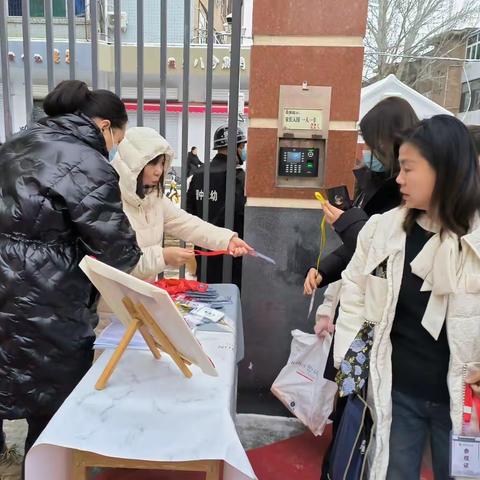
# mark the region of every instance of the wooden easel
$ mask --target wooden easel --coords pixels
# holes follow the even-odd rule
[[[95,385],[96,390],[103,390],[123,354],[134,335],[137,330],[139,330],[155,359],[160,359],[161,357],[159,348],[169,355],[178,367],[187,378],[191,377],[192,373],[188,367],[190,364],[189,360],[184,359],[154,319],[145,306],[141,303],[135,304],[129,297],[125,296],[122,301],[131,316],[132,321],[127,329],[125,333]]]

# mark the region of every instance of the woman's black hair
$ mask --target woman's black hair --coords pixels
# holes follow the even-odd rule
[[[113,93],[107,90],[90,90],[85,82],[77,80],[66,80],[59,83],[45,98],[43,104],[43,108],[46,114],[51,117],[80,112],[91,118],[96,117],[110,121],[112,128],[123,128],[128,121],[128,117],[125,106],[121,99]]]
[[[143,182],[143,175],[145,166],[141,171],[137,177],[137,181],[136,194],[143,200],[148,192],[149,193],[153,191],[157,191],[157,196],[163,196],[164,192],[165,169],[160,178],[159,184],[152,188],[146,187]],[[156,157],[147,163],[147,165],[155,165],[162,160],[165,159],[165,155],[161,154]]]
[[[415,147],[428,162],[436,173],[436,180],[431,200],[433,213],[441,225],[442,230],[448,230],[459,236],[463,236],[469,231],[473,218],[480,210],[480,169],[476,150],[471,136],[466,126],[456,117],[448,115],[438,115],[429,119],[423,120],[415,127],[401,134],[401,144],[407,143]],[[404,226],[406,231],[410,231],[421,212],[412,208],[407,215]]]
[[[190,151],[192,154],[194,150],[198,148],[195,146],[193,146]]]
[[[480,125],[470,125],[467,127],[472,137],[475,146],[477,151],[477,155],[479,155],[480,157]]]
[[[403,131],[417,124],[419,120],[410,104],[404,99],[397,97],[388,97],[377,104],[370,110],[366,113],[360,122],[360,128],[363,139],[372,152],[385,167],[385,171],[388,177],[395,175],[399,170],[398,158],[396,155],[396,141],[398,133]]]

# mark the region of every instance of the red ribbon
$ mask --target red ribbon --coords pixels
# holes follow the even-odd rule
[[[191,291],[206,292],[208,288],[208,284],[192,280],[178,279],[162,279],[157,281],[153,282],[154,285],[166,291],[172,296]]]
[[[230,255],[230,252],[227,250],[210,251],[194,250],[195,255],[200,256],[204,256],[208,257],[211,256]]]

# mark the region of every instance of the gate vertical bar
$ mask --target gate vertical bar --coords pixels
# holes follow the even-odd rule
[[[236,162],[237,154],[237,144],[238,108],[240,73],[241,26],[242,0],[232,1],[232,27],[231,42],[230,65],[229,100],[228,141],[226,189],[225,222],[225,228],[233,229],[234,225],[235,191]],[[223,267],[223,283],[230,283],[232,279],[232,257],[228,256],[224,258]]]
[[[186,210],[187,157],[188,153],[189,101],[189,84],[190,62],[190,41],[191,19],[191,0],[184,0],[184,29],[183,60],[182,103],[182,136],[181,159],[181,208]],[[180,268],[180,277],[183,278],[185,274],[185,267]],[[184,242],[181,242],[182,246],[184,246]]]
[[[30,33],[30,11],[29,0],[22,0],[22,23],[23,45],[23,49],[24,57],[23,61],[24,67],[25,91],[26,120],[27,126],[32,122],[33,104],[31,68],[31,56]]]
[[[70,79],[76,79],[76,33],[75,29],[76,27],[75,4],[74,0],[67,0],[68,12],[68,26],[69,48],[70,63],[69,65]]]
[[[98,89],[98,27],[97,4],[97,0],[90,0],[90,11],[91,33],[91,55],[92,77],[92,89]]]
[[[205,138],[204,161],[204,179],[203,192],[204,190],[202,218],[208,222],[209,210],[210,171],[211,139],[212,97],[213,70],[214,18],[215,0],[208,0],[207,27],[207,54],[206,77],[206,96],[205,119]],[[206,282],[207,268],[207,258],[203,256],[201,259],[201,281]]]
[[[121,4],[120,0],[114,0],[114,53],[115,75],[115,94],[121,98]]]
[[[53,33],[53,15],[52,0],[45,0],[44,3],[45,23],[46,27],[46,47],[47,69],[47,76],[48,90],[51,91],[54,87],[55,83],[54,74],[54,67],[53,52],[54,48]]]
[[[183,79],[182,86],[183,90],[182,97],[182,130],[181,173],[181,207],[185,210],[186,204],[186,184],[187,162],[188,147],[189,107],[189,85],[190,63],[190,40],[191,18],[191,0],[184,0],[184,43],[183,48],[184,52],[183,59]]]
[[[143,0],[137,0],[137,126],[143,126],[144,122],[144,9]]]
[[[160,47],[160,109],[159,130],[161,135],[165,137],[166,133],[167,88],[167,14],[167,0],[161,0],[161,13],[160,26],[161,30]]]
[[[8,139],[12,134],[13,129],[12,126],[12,115],[10,91],[10,75],[8,53],[8,40],[6,14],[6,6],[3,0],[0,4],[0,52],[1,58],[2,80],[3,108],[5,139]]]

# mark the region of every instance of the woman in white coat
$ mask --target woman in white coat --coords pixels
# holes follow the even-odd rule
[[[167,233],[181,240],[193,243],[209,250],[227,250],[235,256],[245,255],[252,249],[231,230],[217,227],[194,216],[175,206],[164,194],[164,175],[170,167],[173,157],[173,150],[165,139],[153,129],[145,127],[134,127],[127,131],[124,139],[118,146],[118,151],[112,163],[118,174],[124,210],[136,234],[138,244],[143,254],[139,262],[131,274],[141,279],[152,280],[168,266],[178,267],[187,263],[194,258],[194,250],[177,247],[163,247],[163,235]]]
[[[418,480],[425,443],[430,437],[435,480],[449,479],[449,434],[462,434],[463,400],[466,383],[480,363],[480,173],[476,152],[467,128],[455,117],[441,115],[422,122],[402,136],[399,157],[401,169],[397,179],[403,198],[403,206],[371,218],[359,235],[356,252],[344,273],[335,341],[335,360],[343,373],[348,373],[349,367],[341,362],[364,321],[374,324],[374,341],[370,354],[369,393],[375,424],[374,442],[369,448],[369,478],[377,480]]]

